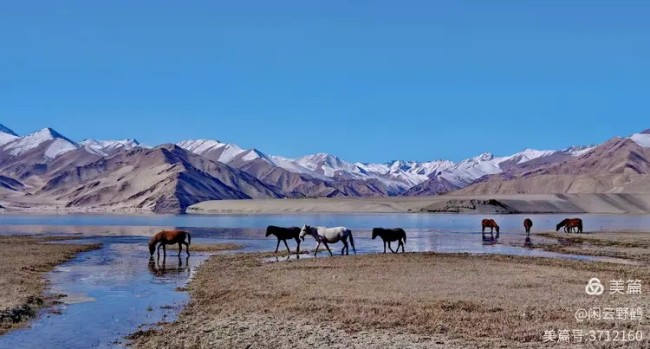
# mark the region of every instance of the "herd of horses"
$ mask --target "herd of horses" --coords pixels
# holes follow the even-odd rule
[[[317,227],[306,225],[299,227],[282,227],[270,225],[266,230],[266,238],[273,234],[277,239],[275,252],[276,254],[282,241],[290,255],[291,253],[287,240],[295,240],[297,245],[296,250],[296,255],[300,255],[300,245],[308,234],[318,243],[314,252],[315,257],[321,244],[333,256],[329,244],[342,243],[341,255],[349,255],[350,245],[356,255],[356,250],[352,231],[345,227]],[[166,256],[166,245],[179,245],[179,257],[184,247],[188,256],[190,255],[189,248],[191,241],[191,236],[189,232],[181,230],[160,231],[151,238],[148,244],[150,255],[153,256],[157,249],[159,258],[161,247]],[[372,239],[379,237],[383,240],[385,254],[388,249],[393,253],[399,253],[400,246],[405,253],[406,233],[403,228],[373,228],[372,233]],[[565,219],[556,225],[556,232],[563,228],[565,233],[583,233],[583,221],[578,218]],[[482,219],[482,236],[486,235],[486,229],[490,228],[490,234],[493,239],[495,230],[497,239],[499,238],[500,228],[494,219]],[[527,235],[530,234],[533,223],[531,219],[527,218],[522,222]],[[391,242],[397,242],[397,249],[392,250]]]

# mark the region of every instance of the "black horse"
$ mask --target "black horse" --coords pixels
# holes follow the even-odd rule
[[[386,253],[386,246],[388,242],[388,247],[392,253],[399,253],[399,247],[402,246],[402,251],[404,254],[404,245],[406,241],[406,234],[403,228],[398,228],[389,229],[381,228],[374,228],[372,231],[372,239],[375,239],[378,235],[382,238],[384,245],[384,253]],[[392,251],[391,242],[398,241],[398,246],[396,251]]]
[[[270,236],[271,234],[276,236],[278,241],[277,242],[275,253],[277,253],[279,248],[280,241],[283,241],[287,249],[289,254],[291,253],[290,249],[287,243],[287,239],[294,238],[297,244],[296,253],[299,256],[300,244],[301,242],[299,236],[301,229],[298,227],[292,227],[286,228],[271,225],[267,227],[266,233],[266,237]]]

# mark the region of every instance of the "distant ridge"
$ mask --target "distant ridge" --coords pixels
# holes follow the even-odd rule
[[[185,212],[188,206],[204,200],[268,198],[426,196],[455,192],[468,194],[567,193],[650,193],[650,163],[650,130],[611,140],[600,145],[576,146],[561,150],[526,149],[512,155],[498,156],[487,152],[458,162],[439,160],[421,162],[396,160],[384,163],[348,162],[332,154],[319,153],[294,159],[267,154],[255,148],[245,149],[233,144],[207,139],[189,140],[152,147],[143,146],[135,139],[113,140],[87,139],[77,143],[49,127],[21,137],[4,125],[0,125],[0,204],[10,209],[54,208],[81,211],[85,210],[172,213]]]

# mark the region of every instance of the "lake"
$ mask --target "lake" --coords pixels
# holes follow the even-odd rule
[[[176,290],[188,282],[197,266],[207,258],[206,254],[195,253],[188,259],[170,254],[163,263],[150,260],[146,248],[147,237],[163,228],[177,227],[192,231],[193,243],[210,243],[227,242],[241,245],[244,251],[267,251],[275,249],[275,238],[264,238],[264,228],[270,224],[284,226],[308,224],[333,226],[344,225],[352,229],[358,254],[383,252],[383,242],[370,240],[370,230],[376,226],[405,228],[408,235],[406,251],[489,253],[541,257],[593,260],[598,258],[583,256],[568,256],[524,247],[540,237],[525,237],[522,222],[528,216],[534,221],[533,231],[554,230],[555,224],[567,215],[512,215],[494,216],[501,226],[500,240],[496,241],[481,239],[480,222],[484,216],[445,214],[298,214],[294,215],[234,215],[222,216],[172,215],[129,216],[125,215],[0,215],[0,234],[77,234],[74,238],[84,242],[100,242],[104,245],[99,250],[83,253],[48,274],[53,293],[67,294],[66,302],[56,309],[44,310],[30,326],[0,337],[0,347],[96,348],[124,346],[124,336],[162,321],[173,321],[182,307],[188,300],[187,294]],[[641,231],[650,230],[650,215],[577,215],[585,220],[585,231],[618,230]],[[301,249],[308,250],[314,248],[315,242],[308,237]],[[333,251],[337,252],[341,247],[333,245]],[[329,258],[322,252],[319,257]]]

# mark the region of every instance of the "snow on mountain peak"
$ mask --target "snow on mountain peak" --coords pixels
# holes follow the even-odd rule
[[[178,146],[188,151],[204,156],[208,155],[209,158],[224,163],[229,163],[239,155],[248,151],[236,145],[228,143],[223,143],[217,140],[199,139],[197,140],[188,140],[177,143]]]
[[[44,153],[45,159],[53,159],[62,154],[78,148],[77,144],[49,127],[43,129],[23,137],[19,137],[12,141],[4,145],[3,149],[7,151],[14,156],[19,156],[46,143],[50,143]]]
[[[640,146],[646,148],[650,148],[650,130],[643,131],[645,132],[634,134],[629,138]]]
[[[1,124],[0,125],[0,146],[8,143],[20,137],[12,130]]]
[[[2,124],[0,124],[0,133],[4,133],[18,137],[18,136],[14,131],[7,127]]]
[[[135,139],[113,140],[101,140],[87,139],[79,143],[84,146],[86,150],[99,155],[106,156],[114,153],[121,150],[129,150],[140,146],[140,143]]]

